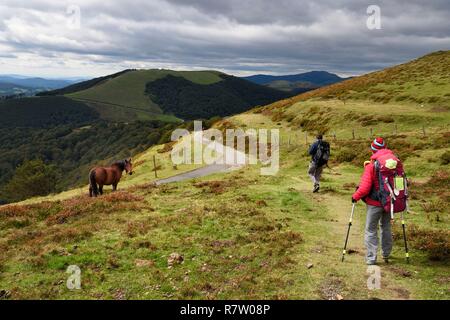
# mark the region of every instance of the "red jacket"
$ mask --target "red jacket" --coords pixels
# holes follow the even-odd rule
[[[351,198],[358,201],[364,199],[367,204],[380,207],[382,206],[380,202],[372,199],[368,197],[369,194],[373,186],[378,190],[379,185],[378,181],[375,176],[374,161],[380,156],[384,154],[389,153],[393,154],[392,150],[386,149],[381,149],[372,155],[370,163],[365,166],[363,174],[361,177],[360,183],[358,188]]]

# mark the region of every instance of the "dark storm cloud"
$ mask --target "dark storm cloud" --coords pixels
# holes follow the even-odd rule
[[[70,1],[81,8],[80,30],[68,28],[66,10],[69,3],[46,0],[24,1],[3,0],[0,5],[0,68],[31,66],[35,68],[54,72],[99,74],[127,67],[161,67],[191,69],[219,69],[238,74],[263,72],[280,73],[291,73],[320,69],[347,74],[358,74],[406,61],[432,51],[450,49],[450,2],[442,0],[428,1],[376,1],[381,8],[382,30],[369,30],[366,26],[366,8],[373,3],[358,0],[312,1],[288,0],[269,1],[261,0],[184,0]]]

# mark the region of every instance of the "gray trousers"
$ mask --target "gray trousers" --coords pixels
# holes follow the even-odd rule
[[[317,166],[312,160],[309,165],[308,174],[315,185],[320,183],[320,178],[323,170],[323,166]]]
[[[382,207],[367,205],[367,212],[365,232],[365,243],[367,251],[366,258],[367,262],[375,262],[377,258],[378,246],[378,227],[380,224],[380,232],[382,253],[383,257],[389,257],[392,249],[392,236],[390,219],[390,215],[384,211]]]

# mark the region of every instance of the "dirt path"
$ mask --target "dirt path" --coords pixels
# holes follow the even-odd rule
[[[365,220],[365,206],[362,202],[357,204],[349,238],[347,250],[350,254],[346,254],[344,263],[340,261],[351,209],[351,202],[340,194],[324,190],[318,193],[311,193],[312,184],[306,174],[299,177],[287,176],[288,180],[293,182],[288,184],[308,199],[313,204],[317,203],[324,207],[331,218],[325,222],[319,219],[313,222],[319,227],[325,228],[326,234],[319,234],[308,240],[311,245],[319,242],[320,250],[307,257],[317,264],[313,272],[322,297],[326,299],[352,298],[363,299],[408,299],[410,295],[408,290],[396,281],[395,276],[392,272],[392,267],[380,263],[382,282],[381,290],[368,290],[367,285],[368,275],[364,257],[365,251],[363,240],[363,232]],[[157,185],[202,177],[217,173],[224,173],[233,169],[243,167],[229,164],[212,164],[194,170],[156,181]],[[332,179],[339,179],[340,173],[331,173],[324,173]],[[224,153],[233,151],[225,149]],[[326,182],[321,185],[326,188]],[[300,225],[298,232],[302,232]],[[393,268],[402,268],[397,265]],[[201,141],[205,145],[207,141]],[[220,148],[214,147],[216,151]]]
[[[327,234],[321,236],[325,243],[321,248],[322,252],[312,259],[318,259],[322,264],[328,264],[327,271],[319,270],[318,278],[323,277],[324,288],[325,292],[327,287],[332,287],[333,294],[337,295],[339,290],[333,289],[335,285],[334,281],[340,283],[338,287],[347,288],[347,294],[353,295],[350,289],[354,290],[355,297],[366,299],[410,299],[410,291],[400,283],[395,270],[403,270],[403,259],[395,259],[394,263],[389,265],[379,262],[381,273],[381,290],[371,290],[367,289],[368,270],[365,264],[364,227],[366,215],[364,203],[360,202],[356,206],[347,248],[350,253],[345,256],[345,262],[340,261],[351,210],[351,203],[338,194],[326,192],[311,193],[312,184],[310,180],[302,176],[301,178],[291,177],[294,182],[293,187],[304,195],[313,203],[318,203],[326,207],[331,217],[331,221],[326,222]],[[326,182],[321,184],[325,188]],[[336,298],[329,296],[330,300]],[[345,300],[345,294],[341,294]],[[318,224],[324,223],[317,221]]]
[[[368,298],[377,297],[377,292],[371,292],[367,289],[366,274],[367,268],[364,262],[364,255],[363,236],[362,232],[365,219],[365,208],[363,204],[358,203],[349,237],[348,248],[351,254],[347,254],[343,263],[340,261],[344,239],[347,229],[351,206],[350,201],[346,201],[340,196],[325,192],[312,194],[311,190],[312,184],[306,176],[301,178],[297,177],[290,177],[293,181],[292,186],[313,203],[319,203],[326,208],[332,217],[331,222],[326,224],[327,232],[325,239],[322,234],[317,236],[321,241],[319,253],[309,258],[317,265],[315,272],[320,289],[323,291],[322,296],[329,299],[335,299],[339,296],[347,297],[348,293],[341,292],[344,287],[351,288],[358,287],[358,298],[363,293]],[[221,164],[213,164],[174,176],[156,181],[158,185],[206,176],[211,174],[225,172],[232,170],[233,166]],[[401,298],[396,293],[399,289],[397,291],[385,290],[381,296],[397,299]],[[318,239],[307,239],[311,244]],[[400,292],[407,292],[408,290],[401,288]],[[318,220],[318,224],[323,223]]]

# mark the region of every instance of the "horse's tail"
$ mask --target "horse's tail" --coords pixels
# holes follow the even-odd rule
[[[96,180],[96,170],[94,169],[90,172],[89,176],[89,180],[90,186],[89,191],[90,189],[90,196],[92,197],[93,195],[96,196],[98,195],[98,190]]]

